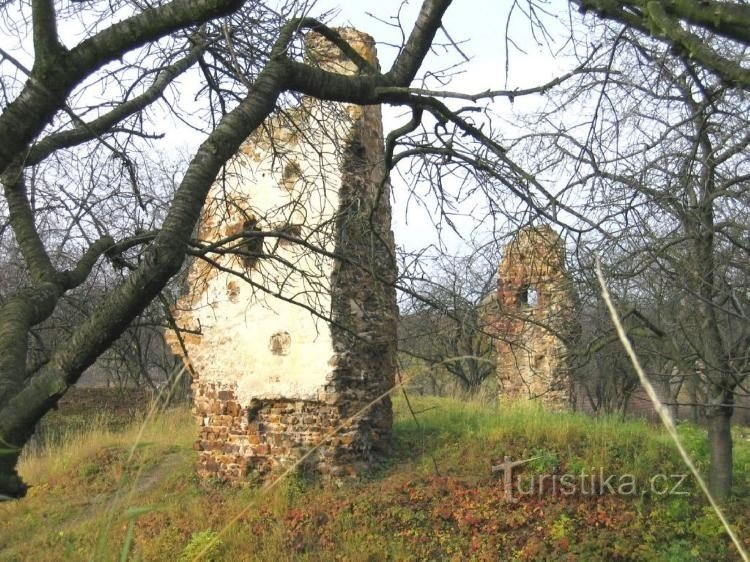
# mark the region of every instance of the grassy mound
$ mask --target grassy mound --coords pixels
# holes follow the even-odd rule
[[[686,471],[665,434],[642,422],[548,413],[530,407],[497,408],[446,399],[414,398],[415,420],[403,400],[397,400],[393,455],[367,480],[337,488],[324,486],[300,473],[286,479],[270,491],[198,483],[193,474],[195,425],[187,410],[164,411],[144,424],[141,418],[122,430],[113,430],[111,420],[94,418],[88,427],[23,457],[22,474],[32,486],[27,499],[0,505],[0,560],[409,560],[729,560],[737,558],[721,527],[689,477],[677,482]],[[735,457],[735,500],[727,509],[740,537],[750,537],[750,443],[738,433]],[[706,470],[705,432],[685,424],[679,429],[700,468]],[[514,470],[510,502],[500,476],[491,474],[491,465],[505,458],[530,461]]]

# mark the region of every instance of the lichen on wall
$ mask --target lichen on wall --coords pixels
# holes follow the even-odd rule
[[[189,267],[188,290],[175,309],[182,341],[173,333],[167,336],[174,352],[185,355],[192,371],[195,413],[201,423],[199,475],[235,481],[261,477],[293,462],[319,442],[324,444],[308,463],[321,473],[334,476],[356,474],[370,463],[387,442],[391,423],[390,402],[386,399],[364,412],[359,411],[393,384],[395,365],[396,292],[389,283],[395,279],[388,181],[384,181],[381,109],[307,99],[274,115],[246,141],[214,183],[199,229],[199,237],[208,252]],[[352,73],[357,69],[336,47],[314,33],[306,39],[306,57],[330,71]],[[344,28],[341,35],[366,59],[377,65],[374,42],[366,35]]]

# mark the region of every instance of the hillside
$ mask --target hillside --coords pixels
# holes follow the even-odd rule
[[[737,560],[719,523],[688,478],[680,484],[674,475],[686,472],[664,434],[643,422],[548,413],[526,407],[499,411],[492,407],[446,399],[414,398],[415,422],[402,399],[397,400],[393,457],[367,480],[338,488],[322,486],[303,474],[294,474],[271,491],[228,488],[216,483],[200,486],[192,474],[194,423],[186,409],[172,409],[143,424],[137,421],[121,429],[103,412],[84,430],[71,431],[61,444],[43,448],[23,459],[22,474],[33,486],[25,500],[0,505],[0,560],[190,560],[201,554],[203,560],[687,560]],[[740,536],[750,543],[750,440],[737,429],[735,500],[727,510]],[[503,457],[532,460],[514,471],[522,487],[513,491],[514,501],[507,501],[500,476],[491,474],[490,466]],[[683,424],[680,431],[703,470],[706,466],[705,434],[698,428]],[[678,484],[674,494],[661,493]]]

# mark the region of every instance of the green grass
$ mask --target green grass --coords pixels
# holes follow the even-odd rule
[[[518,503],[506,503],[498,478],[490,474],[491,463],[507,455],[514,460],[539,457],[519,472],[525,479],[540,475],[589,472],[601,466],[605,476],[627,474],[644,483],[656,472],[685,472],[671,443],[661,431],[643,422],[550,413],[531,407],[489,407],[478,403],[434,398],[415,398],[412,405],[419,413],[415,422],[402,399],[396,400],[393,454],[367,479],[338,488],[322,485],[306,476],[293,475],[271,492],[199,483],[193,475],[195,422],[185,409],[167,410],[148,423],[141,434],[140,422],[115,432],[109,419],[70,431],[63,439],[23,458],[20,471],[32,486],[26,499],[0,505],[0,519],[5,523],[0,539],[0,560],[190,560],[202,552],[202,560],[545,560],[732,560],[734,555],[725,534],[690,480],[683,485],[688,496],[666,496],[646,491],[633,496],[552,495],[549,491],[519,498]],[[735,499],[727,510],[741,537],[748,537],[750,446],[738,429],[735,451]],[[706,468],[705,431],[685,424],[679,430],[701,467]]]
[[[415,444],[424,443],[419,449],[425,468],[429,469],[433,458],[442,460],[448,470],[467,475],[480,473],[491,459],[501,460],[505,454],[516,460],[538,456],[544,465],[537,467],[543,472],[555,466],[558,471],[575,473],[601,467],[608,473],[631,474],[638,480],[650,478],[656,466],[661,471],[685,472],[684,467],[669,437],[659,429],[641,420],[624,420],[619,416],[601,416],[594,418],[584,414],[547,412],[532,404],[519,404],[491,407],[475,402],[429,397],[419,399],[414,411],[421,412],[415,421],[402,400],[395,401],[397,423],[396,431],[397,445],[405,455]],[[707,470],[708,449],[704,430],[692,424],[680,424],[679,431],[688,449],[700,466]],[[738,430],[735,458],[735,495],[741,497],[750,491],[748,456],[750,451],[747,439],[741,439]]]

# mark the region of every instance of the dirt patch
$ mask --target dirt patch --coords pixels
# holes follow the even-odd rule
[[[67,441],[76,435],[91,430],[93,426],[112,431],[118,431],[130,425],[135,421],[144,417],[152,402],[152,393],[145,389],[89,388],[72,387],[59,401],[56,408],[48,412],[39,423],[34,435],[27,445],[27,453],[32,454],[41,450],[45,447],[57,445]]]
[[[134,388],[83,388],[73,387],[62,397],[58,403],[57,413],[61,416],[105,412],[116,418],[132,417],[134,412],[145,412],[152,400],[152,392],[146,389]]]

